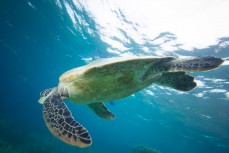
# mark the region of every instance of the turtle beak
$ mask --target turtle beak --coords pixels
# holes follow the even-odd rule
[[[38,104],[39,102],[42,106],[43,105],[46,98],[47,97],[40,97],[38,101]]]
[[[40,97],[38,101],[38,103],[43,104],[44,104],[45,99],[45,95],[44,94],[45,90],[41,92],[40,93]]]

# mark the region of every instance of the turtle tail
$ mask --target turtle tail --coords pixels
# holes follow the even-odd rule
[[[177,59],[170,61],[166,63],[165,63],[168,68],[169,66],[169,71],[206,71],[214,69],[219,67],[219,66],[225,61],[220,58],[218,58],[210,56],[204,56],[206,57],[201,57],[185,59]]]
[[[48,128],[52,134],[61,140],[68,144],[75,146],[82,147],[80,148],[86,147],[91,145],[92,141],[90,136],[87,130],[79,123],[74,119],[72,115],[67,106],[63,101],[57,90],[57,88],[53,88],[52,93],[47,97],[45,99],[43,106],[43,117]]]

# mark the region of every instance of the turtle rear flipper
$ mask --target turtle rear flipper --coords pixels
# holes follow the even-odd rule
[[[54,136],[55,136],[68,144],[75,146],[82,147],[86,147],[91,145],[92,141],[90,136],[87,130],[80,124],[75,120],[74,119],[71,113],[68,108],[63,101],[57,91],[57,88],[55,88],[50,92],[54,92],[48,96],[45,100],[43,106],[43,117],[48,128]]]
[[[110,120],[115,119],[115,115],[109,111],[109,109],[101,102],[96,103],[88,104],[88,107],[98,116],[105,119],[109,119]]]
[[[161,85],[173,88],[177,90],[184,91],[189,91],[193,89],[197,86],[196,82],[194,82],[194,77],[191,77],[193,76],[187,74],[184,72],[170,72],[166,73],[162,73],[162,74],[158,81],[154,83],[157,83]]]
[[[167,66],[170,66],[170,71],[206,71],[214,69],[220,66],[220,65],[225,61],[220,58],[218,58],[210,56],[206,56],[204,57],[200,57],[189,59],[179,59],[173,60],[169,62],[166,63]]]

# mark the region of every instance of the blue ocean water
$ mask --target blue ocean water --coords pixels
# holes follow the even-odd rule
[[[74,105],[70,101],[66,102],[76,119],[87,128],[93,140],[93,144],[89,148],[81,149],[67,145],[53,137],[46,127],[42,117],[42,106],[38,104],[39,94],[44,89],[56,86],[58,82],[58,77],[64,72],[72,68],[84,65],[93,60],[100,58],[135,55],[142,56],[147,55],[174,56],[178,57],[211,55],[223,58],[227,60],[229,56],[229,37],[218,38],[217,43],[205,47],[188,50],[182,48],[182,44],[176,43],[177,38],[176,34],[166,30],[149,37],[139,33],[142,28],[140,24],[128,18],[124,11],[113,6],[111,2],[97,1],[94,6],[94,10],[90,10],[92,1],[60,0],[41,1],[30,0],[10,1],[0,0],[0,60],[1,76],[0,137],[0,153],[14,152],[21,153],[47,153],[71,153],[75,152],[82,153],[135,153],[132,147],[140,145],[144,147],[155,149],[163,153],[201,153],[205,152],[218,153],[229,153],[229,74],[228,63],[213,71],[192,73],[198,83],[198,87],[192,91],[187,93],[177,91],[157,85],[153,85],[131,96],[116,102],[107,103],[107,107],[116,115],[116,119],[111,121],[101,119],[96,116],[84,105]],[[94,13],[99,10],[97,3],[105,3],[105,8],[99,16],[105,19],[101,21]],[[172,51],[166,52],[163,45],[175,47]],[[116,18],[111,18],[111,23],[106,16],[111,12]],[[113,34],[116,29],[119,33]],[[113,24],[117,23],[115,30]],[[108,25],[109,29],[102,25]],[[139,35],[144,36],[141,40]]]

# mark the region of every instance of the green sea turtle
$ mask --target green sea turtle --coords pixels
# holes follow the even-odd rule
[[[79,123],[74,118],[63,100],[68,99],[76,104],[86,104],[97,116],[107,119],[114,119],[115,115],[109,111],[103,103],[120,99],[131,95],[145,88],[153,83],[173,88],[174,89],[182,91],[189,91],[196,87],[196,83],[191,75],[184,73],[188,71],[205,71],[215,69],[224,62],[221,58],[209,57],[211,56],[185,59],[177,59],[173,57],[161,57],[148,56],[144,57],[123,57],[100,59],[81,67],[75,68],[62,74],[59,79],[58,87],[47,89],[41,92],[40,95],[39,103],[43,104],[43,117],[49,130],[55,136],[68,144],[80,147],[86,147],[91,145],[92,141],[88,131]]]

